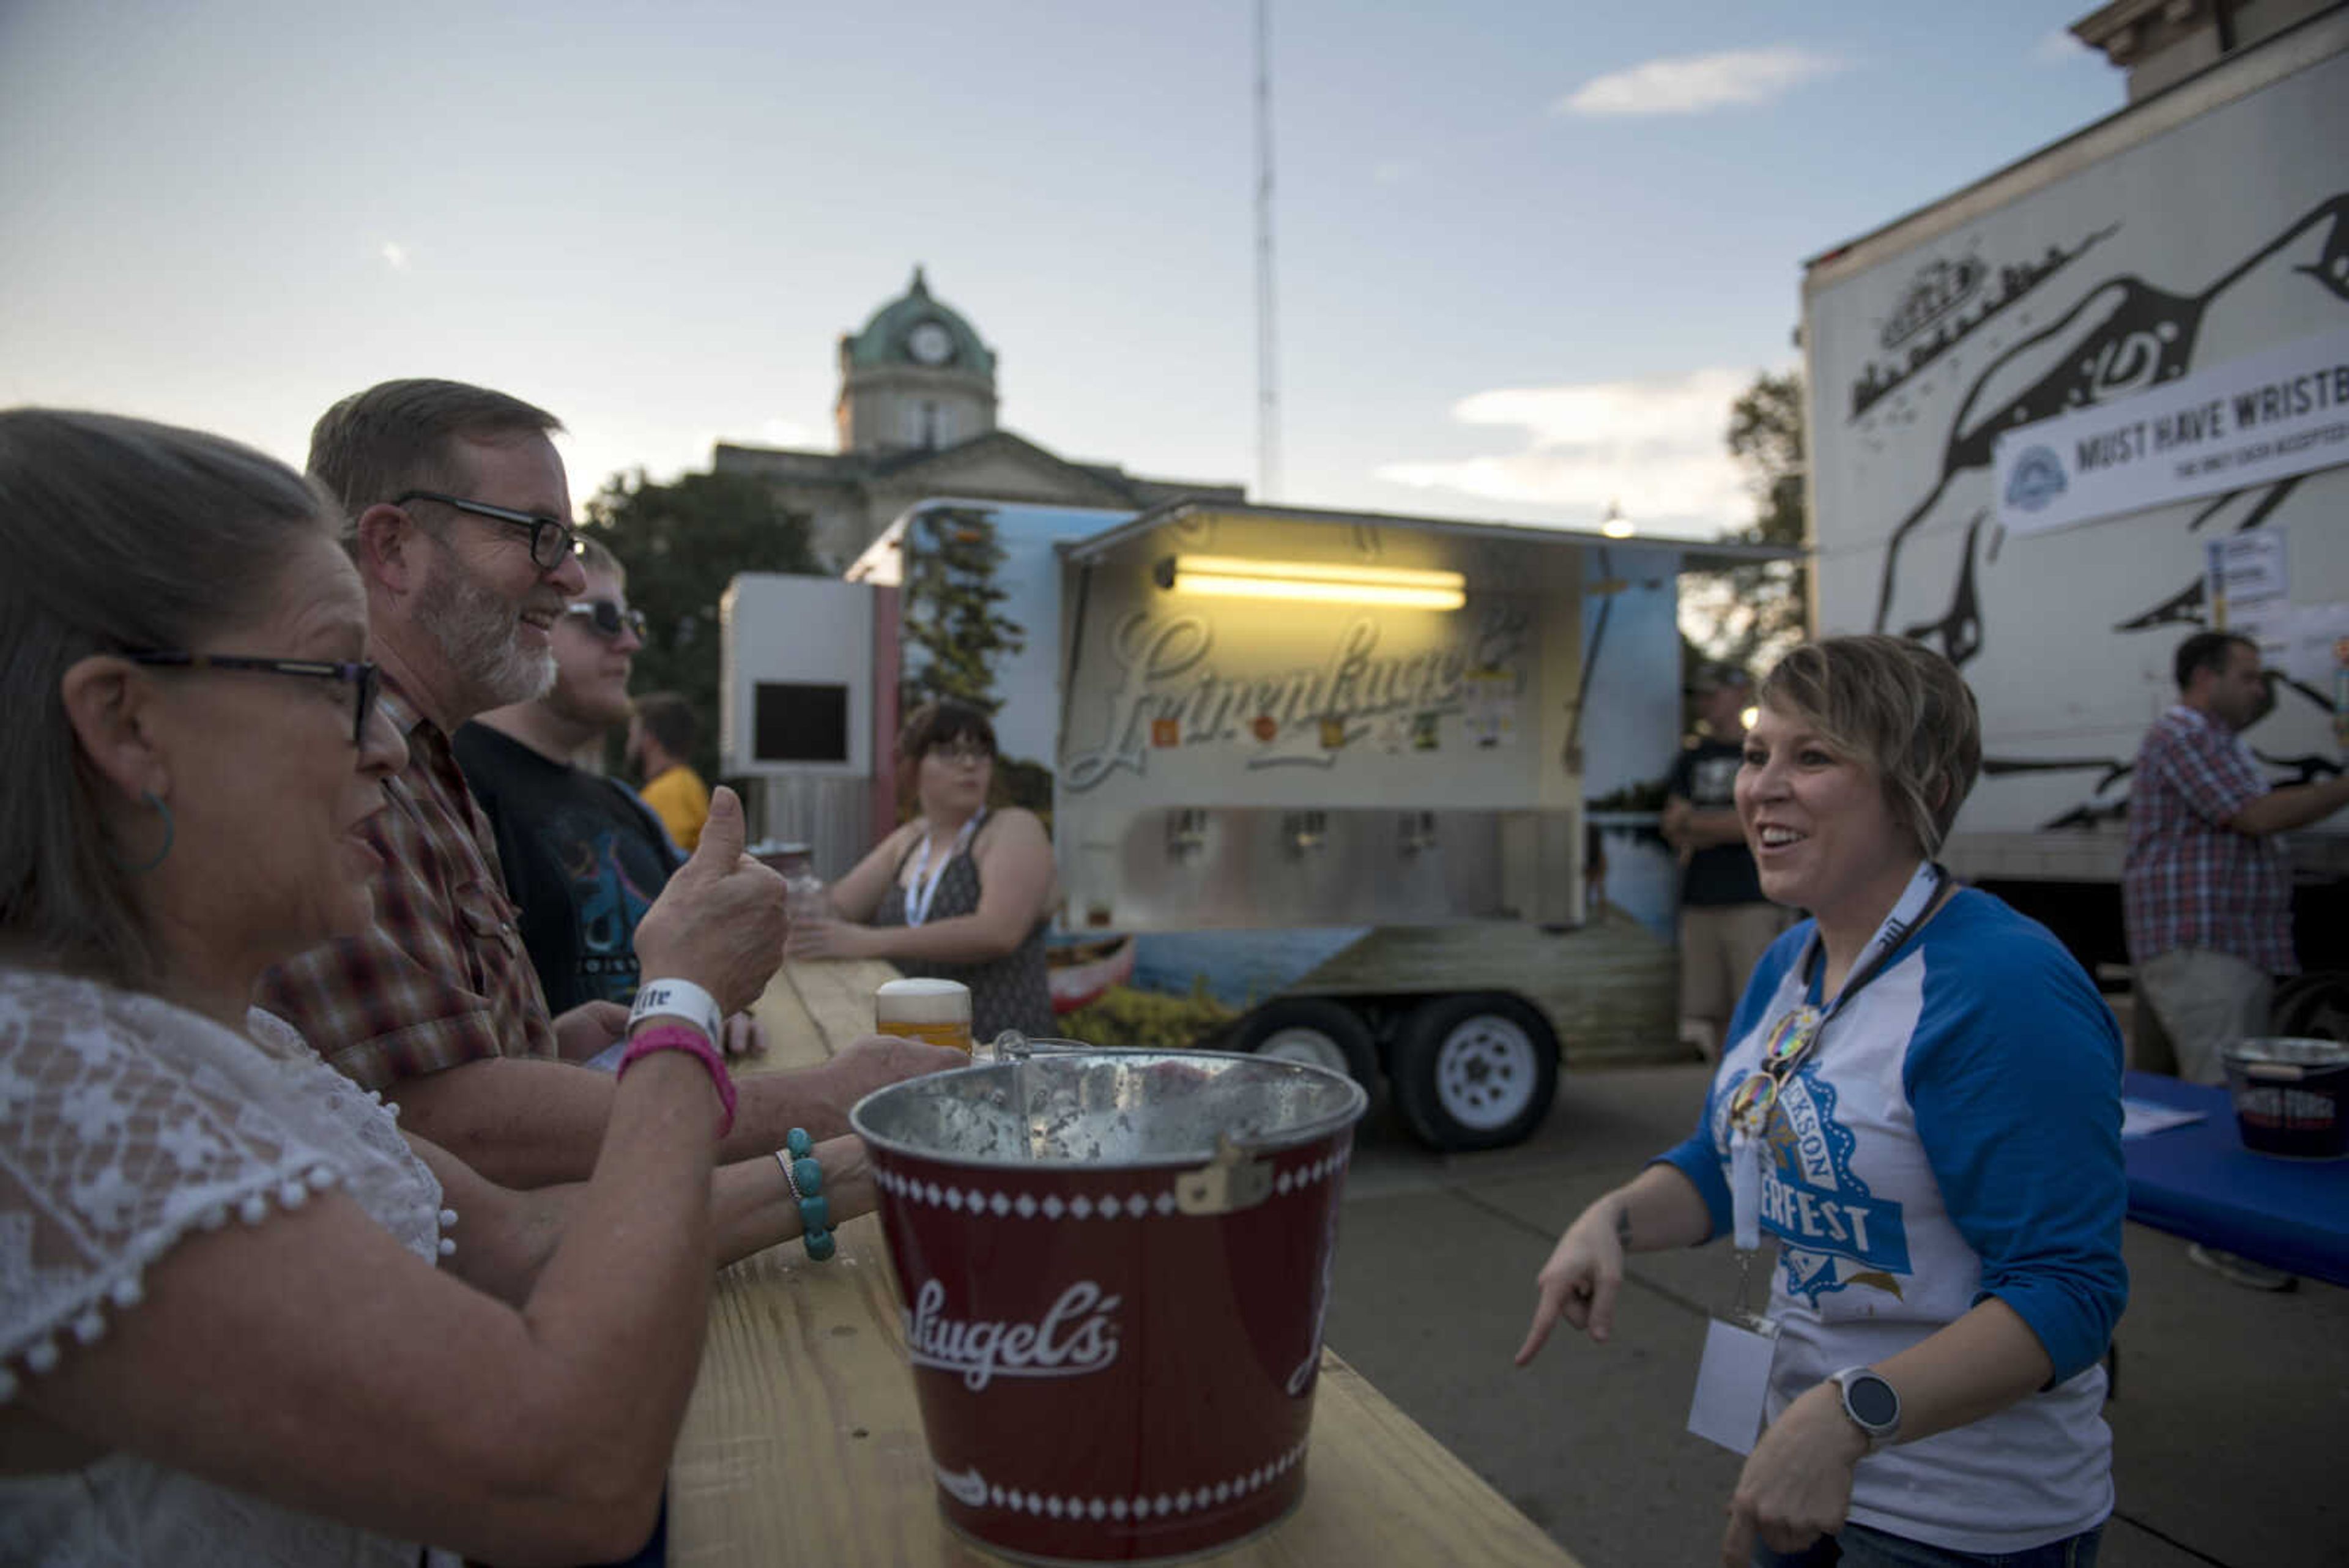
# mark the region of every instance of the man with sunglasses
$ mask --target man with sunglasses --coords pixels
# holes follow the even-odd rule
[[[628,684],[644,627],[642,613],[626,607],[625,570],[602,543],[582,538],[578,552],[586,584],[585,597],[567,607],[552,632],[554,682],[543,696],[488,711],[459,730],[452,740],[458,762],[495,836],[506,888],[520,910],[518,927],[549,1007],[557,1014],[595,1002],[625,1007],[634,1001],[641,977],[633,941],[636,925],[685,857],[654,812],[632,790],[575,761],[631,715]],[[764,1049],[764,1037],[746,1014],[727,1023],[729,1054]],[[588,1046],[594,1036],[583,1031],[573,1045]]]
[[[539,699],[554,680],[556,628],[588,587],[571,528],[567,475],[550,438],[560,423],[543,410],[502,393],[446,380],[388,381],[336,404],[313,430],[309,468],[346,509],[345,540],[367,590],[371,658],[382,668],[379,702],[409,742],[409,763],[384,784],[392,808],[369,819],[369,841],[385,865],[372,876],[376,924],[271,969],[255,992],[257,1004],[289,1020],[338,1070],[399,1104],[405,1123],[502,1184],[522,1189],[587,1178],[610,1111],[613,1079],[575,1067],[624,1033],[626,1014],[605,1002],[551,1014],[504,882],[499,841],[461,774],[449,737],[477,714]],[[740,1159],[781,1147],[791,1127],[804,1127],[820,1138],[846,1131],[846,1108],[874,1086],[967,1063],[957,1052],[868,1036],[817,1069],[745,1081],[722,1158]]]

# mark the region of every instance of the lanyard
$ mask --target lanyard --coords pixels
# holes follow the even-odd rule
[[[1758,1248],[1762,1145],[1781,1089],[1817,1049],[1826,1025],[1847,1002],[1888,966],[1940,894],[1948,875],[1930,861],[1921,862],[1899,900],[1876,932],[1835,998],[1823,1008],[1802,1002],[1775,1021],[1765,1037],[1760,1064],[1732,1096],[1730,1116],[1733,1244],[1739,1255],[1741,1309],[1753,1252]],[[1815,932],[1796,968],[1806,981],[1823,944]]]
[[[916,860],[916,875],[905,898],[905,923],[910,927],[919,927],[926,919],[945,870],[965,849],[986,814],[983,808],[963,826],[947,855],[934,867],[927,864],[931,837],[926,826]]]

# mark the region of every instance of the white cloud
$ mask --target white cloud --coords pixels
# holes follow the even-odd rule
[[[1659,59],[1593,79],[1554,106],[1554,112],[1596,117],[1701,113],[1722,108],[1765,104],[1803,83],[1844,68],[1842,60],[1791,46]]]
[[[404,272],[409,269],[409,254],[407,247],[396,242],[386,241],[381,246],[378,253],[381,259],[394,271]]]
[[[2058,27],[2043,36],[2032,48],[2030,57],[2034,64],[2044,66],[2064,66],[2099,57],[2098,52],[2089,48],[2067,29]]]
[[[1671,379],[1497,389],[1475,394],[1455,406],[1454,417],[1465,425],[1516,427],[1527,434],[1523,450],[1457,460],[1393,462],[1375,470],[1376,478],[1417,488],[1451,491],[1489,501],[1586,510],[1594,524],[1609,503],[1619,504],[1625,517],[1642,531],[1712,533],[1752,523],[1754,509],[1742,472],[1724,445],[1732,403],[1752,384],[1752,371],[1710,368]]]

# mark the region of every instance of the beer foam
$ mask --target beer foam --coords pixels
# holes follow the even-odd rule
[[[972,1012],[968,988],[957,981],[933,978],[902,978],[883,983],[875,992],[876,1016],[905,1023],[968,1023]]]

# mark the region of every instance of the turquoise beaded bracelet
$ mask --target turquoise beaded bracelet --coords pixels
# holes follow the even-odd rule
[[[823,1175],[810,1136],[802,1127],[789,1130],[784,1148],[777,1151],[775,1157],[784,1174],[787,1187],[798,1206],[805,1251],[812,1262],[829,1261],[836,1252],[836,1241],[831,1231],[828,1200],[823,1194]]]

